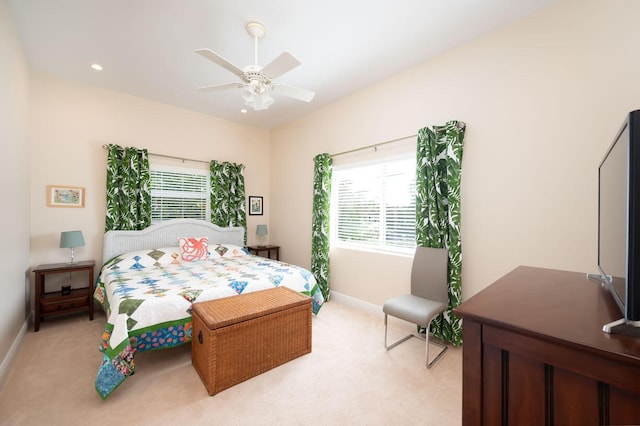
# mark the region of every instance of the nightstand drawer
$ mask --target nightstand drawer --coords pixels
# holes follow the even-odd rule
[[[89,296],[85,294],[81,296],[71,298],[69,297],[52,298],[49,300],[42,300],[42,314],[46,314],[56,312],[63,311],[76,308],[84,308],[88,307],[88,300]]]
[[[93,305],[94,275],[95,261],[91,260],[72,263],[61,263],[41,265],[33,269],[35,276],[34,284],[35,296],[35,301],[34,306],[35,310],[34,327],[34,332],[38,332],[41,321],[43,321],[45,316],[50,316],[61,314],[73,313],[86,311],[89,315],[89,319],[93,321]],[[68,288],[63,288],[59,291],[45,292],[45,277],[51,274],[70,274],[75,272],[86,273],[88,278],[86,287],[74,288],[67,292]]]

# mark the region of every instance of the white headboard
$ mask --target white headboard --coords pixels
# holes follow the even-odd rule
[[[170,219],[138,231],[126,231],[120,230],[108,231],[104,234],[103,249],[103,263],[120,254],[139,250],[178,246],[178,237],[208,237],[209,243],[214,244],[223,243],[244,246],[244,237],[245,229],[241,227],[233,227],[223,228],[206,221],[191,219]]]

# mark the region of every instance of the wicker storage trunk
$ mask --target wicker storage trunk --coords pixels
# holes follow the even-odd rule
[[[312,341],[311,334],[311,298],[284,287],[271,289],[200,303],[194,303],[193,308],[192,363],[204,383],[209,395],[213,395],[232,386],[300,356],[311,352]]]

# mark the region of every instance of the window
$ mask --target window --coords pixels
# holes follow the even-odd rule
[[[344,247],[386,250],[411,253],[415,247],[415,156],[411,155],[381,162],[352,165],[335,166],[333,172],[331,211],[332,245]]]
[[[151,201],[152,205],[151,222],[155,223],[169,219],[178,218],[188,218],[206,220],[210,220],[210,183],[208,170],[170,167],[162,165],[150,165],[151,189]]]

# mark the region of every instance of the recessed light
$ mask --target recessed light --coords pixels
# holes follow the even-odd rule
[[[239,110],[241,111],[241,113],[245,114],[248,112],[246,111],[248,110],[244,109]]]
[[[91,65],[91,68],[97,71],[102,71],[103,69],[103,67],[99,64],[95,63]]]

